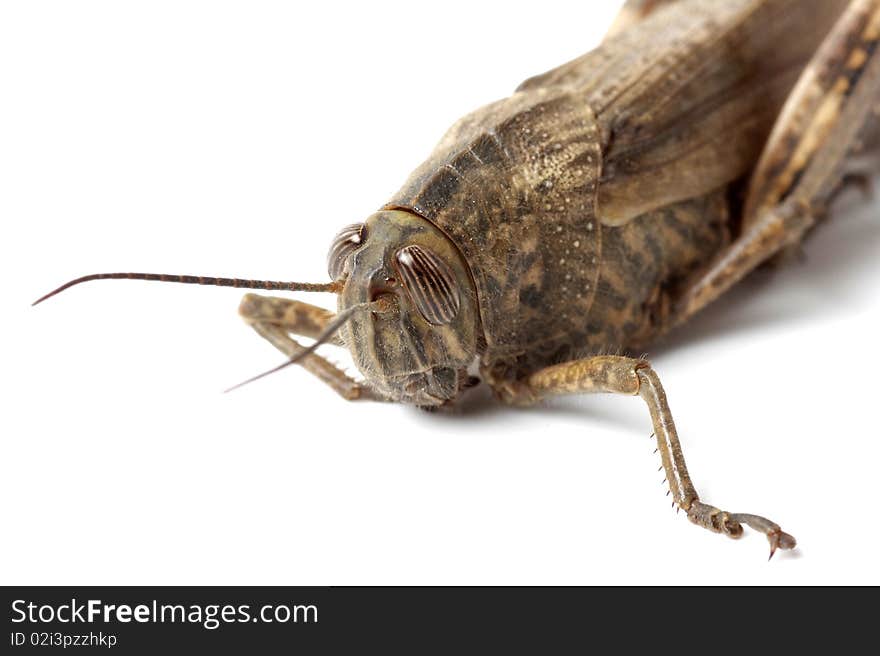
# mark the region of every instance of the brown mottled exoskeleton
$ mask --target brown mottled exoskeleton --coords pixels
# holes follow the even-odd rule
[[[648,405],[673,501],[695,524],[737,538],[745,524],[767,535],[773,551],[795,547],[795,539],[763,516],[726,512],[702,501],[690,480],[666,397],[657,375],[646,360],[610,354],[636,353],[707,305],[760,264],[797,245],[823,215],[844,178],[843,165],[849,153],[877,141],[880,100],[880,0],[629,0],[603,43],[592,52],[523,83],[512,96],[479,109],[453,125],[431,155],[379,212],[337,234],[329,253],[329,284],[287,283],[147,274],[97,274],[64,285],[102,278],[134,278],[281,290],[324,291],[338,293],[338,315],[299,301],[247,294],[239,310],[248,323],[294,362],[309,370],[347,399],[368,398],[433,407],[451,403],[480,376],[506,403],[529,404],[549,395],[600,392],[639,395]],[[327,342],[348,348],[365,380],[355,381],[314,352],[317,344]],[[306,349],[291,335],[317,339]]]

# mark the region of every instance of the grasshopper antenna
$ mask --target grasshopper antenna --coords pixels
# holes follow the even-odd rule
[[[33,302],[31,306],[35,306],[69,288],[76,285],[94,280],[115,279],[141,280],[242,288],[289,291],[323,292],[338,293],[342,290],[339,282],[321,283],[282,282],[245,279],[208,277],[184,275],[142,273],[100,273],[85,276],[71,280]]]
[[[356,314],[365,310],[370,310],[380,313],[388,311],[389,306],[382,298],[376,301],[357,304],[339,313],[328,325],[322,334],[317,337],[313,344],[304,349],[285,362],[273,368],[248,379],[225,390],[224,394],[230,392],[297,363],[312,353],[320,346],[332,338],[339,329]]]

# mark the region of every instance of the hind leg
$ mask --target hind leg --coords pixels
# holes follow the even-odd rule
[[[328,310],[302,302],[284,298],[247,294],[243,298],[239,308],[240,315],[259,334],[289,358],[299,354],[305,347],[291,337],[291,333],[315,339],[335,316]],[[370,388],[348,376],[345,372],[322,357],[313,353],[304,358],[298,364],[328,385],[341,396],[348,400],[363,399],[381,400]],[[329,341],[338,346],[344,346],[338,339],[334,338]]]
[[[682,323],[719,296],[760,264],[784,250],[795,246],[824,214],[829,201],[841,183],[846,159],[864,135],[876,132],[873,124],[878,121],[877,107],[880,96],[880,0],[853,0],[804,71],[780,114],[750,183],[744,209],[742,234],[686,290],[675,303],[674,324]]]

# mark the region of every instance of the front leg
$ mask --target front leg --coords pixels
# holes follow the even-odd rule
[[[701,501],[688,473],[677,432],[664,390],[656,373],[646,361],[617,356],[596,356],[545,368],[529,376],[524,383],[523,395],[537,397],[549,395],[605,392],[640,396],[648,405],[660,454],[674,504],[686,512],[692,522],[710,530],[723,533],[735,539],[742,534],[742,523],[765,534],[771,545],[771,558],[777,549],[792,549],[796,544],[795,539],[773,522],[757,515],[725,512]]]
[[[305,347],[291,337],[291,333],[314,339],[318,337],[335,316],[331,311],[306,303],[284,298],[247,294],[243,298],[239,307],[240,316],[259,334],[289,358],[297,356]],[[338,367],[313,352],[301,360],[298,364],[329,386],[346,400],[368,399],[386,400],[365,384],[355,380]],[[344,346],[336,336],[328,342],[339,346]]]
[[[239,313],[249,325],[268,324],[278,326],[293,334],[314,339],[320,335],[335,316],[332,311],[307,303],[292,299],[248,293],[243,297],[239,307]],[[337,336],[333,336],[328,343],[340,346],[344,346]]]

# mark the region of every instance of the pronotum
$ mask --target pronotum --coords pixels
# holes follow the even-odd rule
[[[772,550],[793,548],[796,540],[764,516],[724,511],[701,500],[689,476],[661,379],[645,359],[632,357],[709,304],[758,266],[795,248],[818,222],[845,181],[844,166],[850,154],[877,145],[880,96],[880,0],[628,0],[601,46],[585,55],[523,83],[511,96],[477,110],[457,122],[396,194],[362,222],[344,227],[332,242],[328,257],[329,283],[297,283],[138,273],[95,274],[77,278],[39,299],[38,303],[73,285],[97,279],[138,279],[274,290],[336,293],[337,314],[300,301],[247,294],[239,313],[261,335],[289,357],[280,367],[298,363],[346,398],[394,401],[432,408],[452,403],[467,389],[484,381],[501,401],[525,406],[551,395],[605,392],[640,396],[648,407],[673,502],[697,525],[737,538],[744,524],[766,535]],[[325,342],[349,349],[364,380],[354,380],[314,351]],[[293,336],[316,340],[304,348]]]

